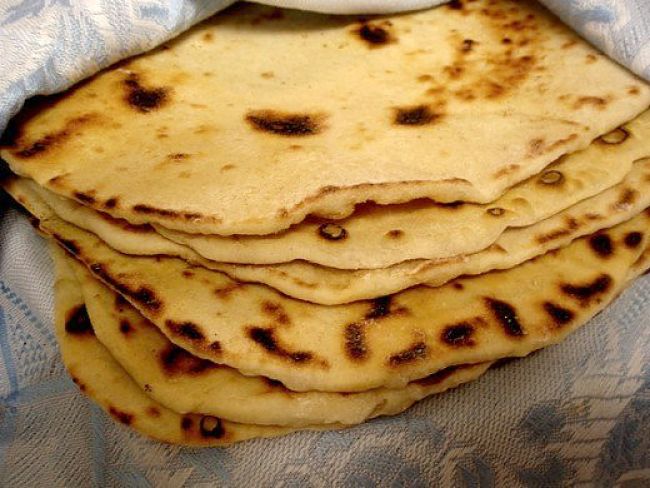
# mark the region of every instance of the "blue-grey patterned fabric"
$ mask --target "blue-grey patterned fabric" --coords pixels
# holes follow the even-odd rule
[[[253,441],[225,449],[185,449],[151,442],[118,425],[82,397],[63,370],[52,329],[52,268],[44,245],[22,216],[0,201],[0,486],[165,486],[487,486],[650,486],[650,276],[641,279],[606,311],[561,344],[489,372],[482,380],[421,403],[401,416],[373,421],[343,432],[302,433],[278,439]],[[0,0],[0,130],[30,95],[54,93],[124,57],[149,49],[230,4],[233,0],[84,0]],[[650,0],[543,0],[546,5],[600,49],[645,78],[650,80]],[[442,0],[268,0],[264,3],[334,12],[381,12],[435,5]]]

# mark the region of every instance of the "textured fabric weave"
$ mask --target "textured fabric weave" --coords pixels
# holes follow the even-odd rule
[[[148,441],[118,425],[82,397],[63,370],[52,329],[52,269],[44,244],[25,219],[0,200],[0,486],[286,486],[453,486],[556,486],[560,485],[609,486],[646,486],[650,481],[650,277],[642,278],[610,308],[560,345],[491,371],[480,381],[424,402],[399,417],[378,420],[340,433],[306,433],[273,440],[254,441],[226,449],[195,450],[171,447]],[[231,0],[156,1],[100,0],[0,0],[0,130],[30,95],[54,93],[126,56],[148,50],[230,4]],[[546,5],[597,47],[646,78],[650,80],[650,5],[647,0],[543,0]],[[270,4],[338,13],[383,12],[432,6],[440,0],[266,0]]]

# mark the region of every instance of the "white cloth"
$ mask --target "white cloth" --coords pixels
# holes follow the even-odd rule
[[[399,1],[381,0],[257,0],[257,3],[261,3],[284,8],[288,8],[334,14],[360,14],[367,13],[382,14],[423,9],[433,7],[449,1],[450,0],[403,0]]]

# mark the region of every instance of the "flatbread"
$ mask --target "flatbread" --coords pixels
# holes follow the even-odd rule
[[[426,196],[440,202],[468,201],[485,203],[495,200],[509,187],[533,175],[564,154],[586,147],[593,139],[634,118],[650,105],[649,85],[599,53],[534,1],[480,0],[396,16],[368,19],[329,16],[243,4],[211,19],[159,49],[109,69],[58,98],[41,100],[16,119],[6,135],[1,155],[16,173],[31,178],[53,191],[136,224],[154,222],[174,230],[222,235],[274,233],[301,221],[310,214],[339,218],[352,214],[355,204],[371,200],[381,204],[402,203]]]
[[[643,254],[639,258],[632,267],[629,275],[629,279],[632,280],[646,273],[650,270],[650,247],[647,247]]]
[[[211,416],[191,414],[181,415],[164,407],[147,396],[119,365],[95,337],[92,325],[88,319],[80,290],[71,270],[66,268],[64,251],[58,249],[53,254],[57,272],[55,295],[56,334],[64,364],[73,380],[82,392],[96,402],[103,410],[117,421],[151,438],[168,443],[188,445],[197,447],[224,446],[237,442],[260,437],[274,437],[291,433],[298,429],[285,427],[247,425],[230,422]]]
[[[87,321],[88,316],[83,313],[85,303],[75,280],[64,252],[53,245],[52,249],[57,271],[57,278],[55,298],[56,331],[65,364],[80,390],[99,403],[102,408],[117,421],[130,426],[142,434],[164,442],[196,446],[221,446],[255,437],[271,437],[290,433],[296,429],[277,427],[264,427],[239,424],[208,416],[191,414],[181,415],[157,403],[144,393],[101,345],[94,334],[95,326]],[[637,275],[650,267],[650,254],[647,249],[642,258],[635,263]],[[66,325],[72,317],[83,318],[72,322],[76,327],[71,327],[76,333],[66,332]]]
[[[205,259],[188,247],[177,243],[166,238],[157,233],[153,227],[146,224],[140,225],[133,225],[122,219],[115,219],[106,214],[80,204],[73,200],[59,196],[41,187],[35,182],[25,178],[11,177],[0,183],[2,187],[19,203],[32,213],[39,213],[39,208],[47,209],[46,212],[53,212],[64,220],[76,226],[95,234],[115,249],[126,254],[145,255],[162,255],[177,256],[189,261],[207,266],[215,266],[219,267],[221,263],[213,263]]]
[[[229,237],[183,233],[156,226],[156,230],[164,236],[189,247],[207,259],[218,262],[248,264],[272,264],[300,260],[338,269],[381,269],[412,259],[440,259],[478,252],[487,248],[508,228],[530,226],[603,191],[620,182],[631,169],[635,160],[650,156],[650,110],[634,121],[597,140],[586,149],[566,156],[540,174],[512,188],[491,204],[463,204],[441,205],[424,200],[398,205],[367,205],[359,208],[351,217],[338,221],[311,218],[285,232],[269,236],[245,236]]]
[[[41,228],[77,257],[93,274],[121,294],[175,344],[197,356],[233,367],[248,375],[260,375],[279,380],[292,390],[362,391],[377,387],[398,387],[452,365],[483,362],[506,356],[521,356],[558,341],[593,316],[623,289],[628,271],[646,246],[650,212],[645,212],[628,222],[590,237],[574,241],[571,245],[506,271],[486,273],[477,277],[456,280],[438,288],[418,287],[384,298],[338,306],[321,306],[289,298],[264,286],[235,282],[222,273],[195,267],[178,258],[125,256],[113,250],[93,235],[52,216],[39,215]]]
[[[478,275],[495,270],[509,269],[535,257],[567,245],[575,239],[618,224],[629,219],[650,205],[650,158],[637,161],[635,168],[623,182],[548,219],[528,227],[507,230],[488,248],[477,253],[436,260],[413,260],[383,269],[349,271],[323,267],[300,261],[279,265],[256,266],[252,265],[234,265],[199,262],[205,266],[222,271],[239,281],[264,283],[290,296],[316,303],[329,305],[345,303],[392,294],[420,284],[436,287],[461,276]]]
[[[497,269],[508,269],[544,253],[567,245],[575,239],[628,220],[650,205],[650,158],[636,161],[632,170],[621,183],[546,220],[525,228],[507,230],[492,246],[478,253],[439,260],[413,260],[384,269],[349,271],[323,267],[304,262],[297,262],[279,265],[233,265],[205,260],[187,247],[165,239],[149,227],[134,226],[108,217],[91,209],[38,188],[35,183],[20,179],[5,185],[14,197],[34,213],[38,213],[38,206],[49,207],[62,219],[97,235],[112,248],[127,254],[177,256],[191,263],[222,272],[239,281],[264,283],[292,297],[312,302],[331,305],[378,297],[397,292],[423,283],[432,286],[439,286],[459,276],[480,274]]]
[[[236,370],[200,359],[175,346],[154,326],[118,295],[102,284],[79,264],[75,264],[75,271],[84,295],[85,303],[97,338],[110,352],[115,359],[150,397],[176,412],[198,412],[237,422],[261,424],[298,426],[335,423],[356,424],[381,415],[395,415],[420,400],[435,393],[439,393],[480,377],[492,363],[452,367],[410,384],[405,389],[378,389],[358,393],[294,392],[287,389],[280,383],[265,378],[244,376]]]

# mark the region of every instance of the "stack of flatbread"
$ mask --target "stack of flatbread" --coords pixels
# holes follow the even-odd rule
[[[397,414],[423,398],[478,378],[497,360],[522,356],[562,340],[609,304],[629,282],[650,267],[650,86],[590,47],[534,1],[466,0],[429,10],[389,17],[336,17],[239,4],[154,51],[114,66],[59,96],[32,101],[5,132],[1,154],[13,173],[3,186],[32,216],[36,227],[52,242],[57,272],[56,327],[64,362],[77,385],[117,420],[161,441],[198,445],[222,445],[254,437],[278,436],[300,429],[340,429],[377,416]]]

